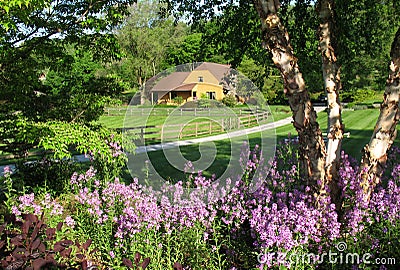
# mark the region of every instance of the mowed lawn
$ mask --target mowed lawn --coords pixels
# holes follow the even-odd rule
[[[366,109],[362,110],[348,111],[346,110],[342,112],[342,117],[345,128],[345,132],[350,132],[349,138],[344,137],[342,148],[345,152],[354,157],[358,159],[361,157],[361,152],[363,148],[369,141],[373,130],[379,115],[379,109]],[[295,130],[292,125],[287,125],[276,129],[277,139],[281,140],[287,137],[288,133],[292,133],[292,136],[297,136]],[[320,112],[318,115],[318,120],[320,127],[323,132],[327,131],[327,112]],[[398,136],[393,144],[399,146],[400,146],[400,141]],[[400,126],[398,125],[396,130],[400,130]]]
[[[147,117],[141,115],[141,114],[136,115],[132,115],[128,112],[125,116],[126,109],[123,108],[115,113],[119,115],[112,115],[108,116],[106,112],[101,118],[97,121],[106,127],[111,128],[116,128],[129,127],[140,126],[144,124],[151,125],[161,125],[165,123],[172,124],[183,123],[193,119],[193,115],[182,116],[178,116],[180,112],[176,112],[177,116],[175,117],[167,117],[166,115],[168,110],[170,112],[174,110],[173,108],[156,108],[160,113],[162,115],[151,115],[151,114]],[[273,117],[274,121],[280,120],[290,116],[291,114],[290,110],[288,106],[280,105],[271,105],[269,109]],[[234,108],[231,112],[240,115],[240,110],[245,110],[245,108]],[[222,110],[221,117],[227,114]],[[213,113],[219,114],[217,109]],[[207,113],[201,116],[208,117]]]
[[[367,110],[343,111],[343,121],[345,125],[346,132],[350,132],[349,138],[343,138],[343,151],[360,160],[362,148],[368,143],[379,114],[379,109],[365,109]],[[246,137],[237,137],[232,143],[228,140],[214,141],[217,149],[217,154],[214,162],[210,167],[203,171],[204,175],[210,177],[212,173],[218,177],[224,173],[229,162],[232,147],[240,147],[245,140],[248,141],[251,147],[261,143],[260,133],[254,133]],[[165,157],[162,151],[148,152],[148,159],[156,170],[158,174],[167,179],[183,180],[185,176],[183,172],[173,167]],[[200,157],[199,144],[187,146],[181,146],[180,150],[182,154],[187,160],[194,161],[198,160]],[[290,132],[292,138],[298,135],[292,125],[287,125],[276,128],[276,138],[277,142],[287,138]],[[320,112],[318,115],[318,121],[323,131],[326,131],[327,125],[327,112]],[[400,140],[397,138],[394,143],[394,145],[400,146]],[[140,155],[138,159],[144,159]]]

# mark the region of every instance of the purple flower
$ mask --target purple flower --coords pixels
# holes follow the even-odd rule
[[[70,216],[68,215],[65,219],[65,221],[66,225],[72,228],[74,228],[76,223],[74,219]]]

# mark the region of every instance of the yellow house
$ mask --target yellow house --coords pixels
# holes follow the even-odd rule
[[[152,103],[165,104],[176,104],[174,99],[179,96],[183,102],[193,101],[202,97],[205,96],[210,99],[217,100],[222,100],[224,96],[228,93],[228,90],[223,88],[222,79],[227,75],[230,70],[230,66],[228,65],[219,64],[204,62],[190,72],[175,72],[161,79],[150,91]]]

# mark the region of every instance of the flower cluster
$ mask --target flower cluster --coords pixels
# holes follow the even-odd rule
[[[18,204],[11,206],[11,212],[19,219],[21,219],[21,215],[31,213],[40,216],[43,214],[48,217],[59,217],[61,220],[64,215],[64,208],[57,200],[52,198],[50,194],[45,194],[43,198],[35,198],[35,193],[29,193],[31,194],[26,194],[18,197]],[[73,228],[75,224],[74,220],[71,216],[67,216],[65,219],[66,224],[70,227]]]

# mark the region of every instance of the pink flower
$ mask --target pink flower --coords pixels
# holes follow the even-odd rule
[[[67,216],[65,219],[65,221],[66,225],[72,228],[74,228],[74,227],[76,223],[72,217],[71,216]]]

